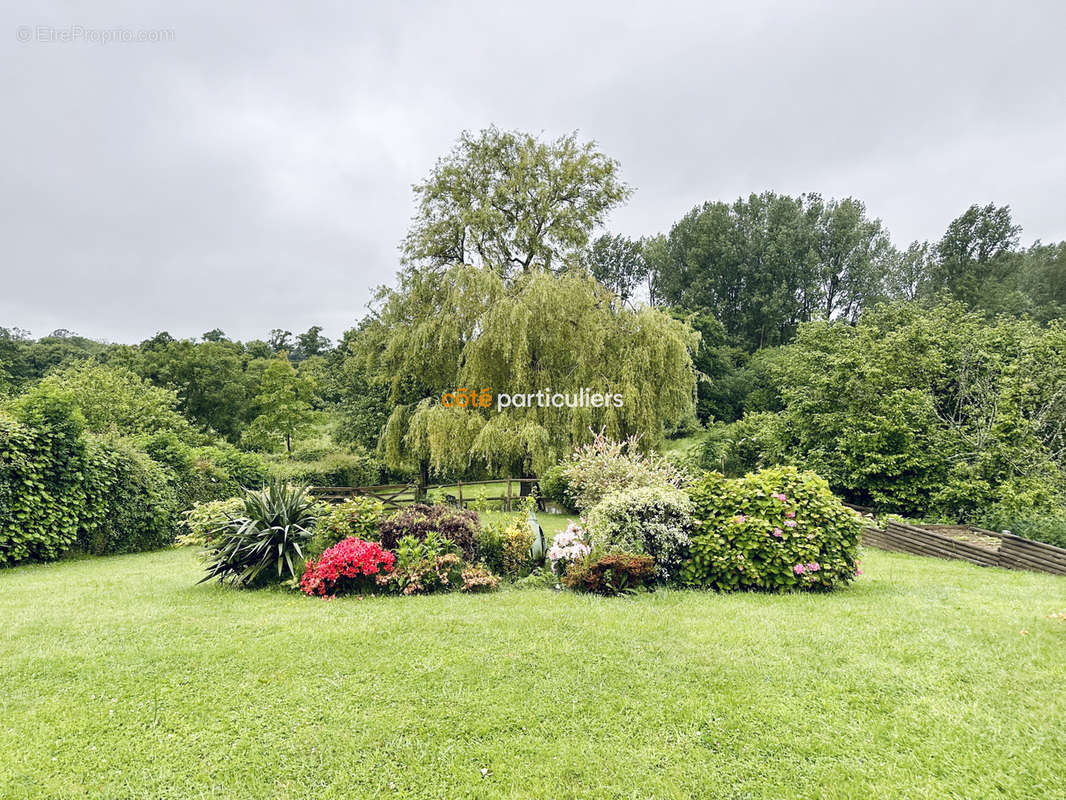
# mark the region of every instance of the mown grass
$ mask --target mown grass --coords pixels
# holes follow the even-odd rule
[[[24,567],[0,572],[0,794],[2,798],[782,798],[1060,798],[1066,785],[1066,622],[1047,616],[1066,609],[1066,579],[869,551],[858,583],[833,595],[733,595],[671,591],[630,598],[606,599],[540,590],[473,596],[317,600],[279,591],[243,592],[195,583],[200,574],[193,552],[182,550]]]

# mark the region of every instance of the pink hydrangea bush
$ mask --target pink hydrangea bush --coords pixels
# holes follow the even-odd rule
[[[730,480],[718,473],[708,473],[689,490],[695,510],[689,558],[682,571],[682,580],[687,584],[723,590],[757,589],[771,591],[829,589],[851,581],[858,572],[857,552],[862,518],[833,495],[827,483],[813,472],[802,472],[792,467],[775,467]]]

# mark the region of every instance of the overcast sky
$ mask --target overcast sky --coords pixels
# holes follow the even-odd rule
[[[900,244],[937,236],[971,202],[1011,204],[1025,241],[1066,239],[1066,47],[1066,2],[735,2],[560,2],[293,3],[277,10],[265,2],[92,2],[6,4],[0,76],[2,178],[0,325],[25,327],[40,336],[59,326],[109,341],[139,341],[164,328],[176,336],[196,336],[218,325],[234,338],[261,338],[274,326],[300,331],[318,322],[334,337],[363,314],[373,286],[393,280],[399,244],[413,211],[411,184],[423,178],[462,130],[495,125],[556,136],[576,129],[618,160],[636,194],[610,221],[610,229],[634,236],[661,232],[697,203],[766,190],[860,197]],[[164,32],[159,42],[89,42],[111,30]]]

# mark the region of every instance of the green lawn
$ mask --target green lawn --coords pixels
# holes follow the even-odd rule
[[[706,798],[1062,798],[1066,780],[1066,622],[1047,616],[1066,609],[1066,579],[872,551],[865,555],[863,577],[850,589],[823,596],[720,595],[673,591],[613,600],[540,590],[472,596],[318,600],[278,591],[242,592],[201,584],[194,553],[179,550],[0,570],[0,798],[493,798]]]

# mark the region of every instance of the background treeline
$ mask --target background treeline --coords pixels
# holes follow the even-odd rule
[[[99,467],[101,487],[124,481],[141,488],[128,501],[169,514],[274,477],[307,484],[354,485],[393,481],[540,475],[600,429],[617,440],[638,433],[642,447],[671,449],[691,466],[737,473],[777,462],[815,468],[847,499],[909,516],[971,521],[1066,539],[1066,384],[1065,377],[1066,243],[1024,245],[1008,206],[971,205],[935,240],[898,247],[860,200],[766,194],[697,206],[663,234],[640,239],[593,233],[632,191],[619,178],[619,165],[573,135],[550,141],[494,128],[464,136],[415,191],[417,206],[396,283],[380,290],[367,315],[333,344],[316,325],[301,335],[275,328],[265,340],[231,341],[220,328],[193,339],[176,339],[164,332],[135,345],[101,343],[62,330],[37,339],[18,329],[0,329],[0,560],[12,560],[20,524],[46,507],[74,508],[66,522],[48,529],[91,550],[135,548],[131,535],[101,534],[75,476]],[[571,390],[603,384],[625,394],[623,409],[445,410],[439,395],[464,386],[504,391]],[[43,493],[37,512],[22,505],[28,486]]]

